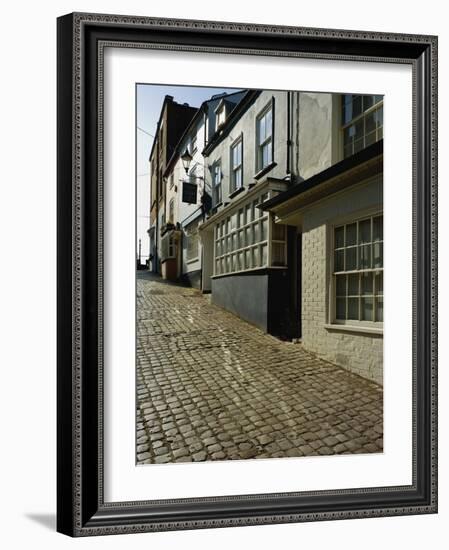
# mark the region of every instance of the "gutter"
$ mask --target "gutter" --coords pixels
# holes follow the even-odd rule
[[[260,207],[264,211],[269,210],[286,202],[291,199],[300,195],[339,175],[383,154],[383,139],[366,148],[318,173],[306,180],[293,186],[286,191],[264,202]]]

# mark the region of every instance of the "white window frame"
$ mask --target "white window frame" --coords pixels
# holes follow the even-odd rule
[[[170,223],[174,224],[175,220],[175,201],[174,197],[172,197],[169,202],[169,206],[168,223]]]
[[[231,194],[240,189],[244,189],[244,175],[243,171],[244,163],[243,135],[242,134],[230,145],[230,192]],[[241,161],[239,165],[234,166],[233,162],[234,154],[234,149],[239,146],[241,147]],[[241,174],[241,182],[239,186],[236,185],[236,174],[239,170]]]
[[[221,159],[218,159],[213,163],[212,168],[212,206],[214,207],[222,203],[222,185],[223,179],[222,172]],[[219,182],[217,185],[216,178],[216,171],[218,167],[219,173]],[[219,191],[218,194],[218,200],[216,200],[216,193],[217,187]]]
[[[256,126],[255,130],[256,142],[256,173],[260,172],[269,166],[274,163],[274,98],[272,97],[265,107],[260,111],[256,117]],[[269,137],[264,139],[264,141],[260,144],[260,122],[271,110],[271,133]],[[262,152],[264,147],[271,142],[271,161],[264,165],[263,162],[263,156]]]
[[[215,127],[216,131],[225,123],[226,119],[226,104],[222,101],[217,108],[215,112],[216,118],[216,125]]]
[[[186,228],[185,232],[186,244],[185,251],[186,249],[185,255],[187,265],[188,264],[199,260],[199,236],[198,225],[195,225],[194,227],[188,230]],[[196,244],[195,251],[195,255],[190,256],[192,249],[192,239]]]
[[[383,215],[383,211],[378,209],[371,209],[361,213],[336,220],[328,224],[328,239],[329,245],[328,249],[329,281],[329,297],[328,322],[324,327],[359,332],[370,332],[379,334],[383,334],[383,321],[364,320],[354,319],[337,319],[336,297],[336,276],[347,274],[375,273],[380,272],[384,273],[384,266],[376,268],[358,269],[347,271],[346,270],[335,272],[335,231],[338,227],[350,225],[357,222],[356,249],[356,265],[358,268],[358,250],[359,246],[358,239],[358,226],[360,222],[369,219],[371,220],[371,237],[373,229],[373,219]],[[375,296],[377,295],[373,290],[373,316],[375,313]],[[359,285],[359,318],[360,316],[360,306],[361,294]],[[382,290],[382,298],[384,303],[384,293]],[[382,246],[385,241],[382,237]],[[371,246],[375,242],[371,240]],[[374,253],[371,247],[371,255]]]
[[[216,277],[269,268],[274,269],[287,269],[287,230],[285,225],[284,234],[284,240],[278,240],[272,241],[274,221],[272,215],[257,208],[256,205],[266,201],[271,194],[267,191],[258,195],[252,196],[250,200],[241,203],[231,210],[216,223],[214,230],[213,276]],[[273,242],[283,246],[284,264],[272,266],[272,248]],[[266,232],[265,239],[261,239],[263,226]],[[234,228],[231,219],[235,215]],[[265,251],[265,262],[261,261]],[[256,257],[259,264],[254,265]],[[256,241],[255,234],[259,237]],[[239,262],[241,258],[243,265]]]

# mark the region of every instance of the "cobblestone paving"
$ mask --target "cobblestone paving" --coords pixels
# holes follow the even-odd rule
[[[308,354],[301,345],[277,340],[235,316],[213,305],[196,290],[165,283],[145,273],[139,276],[137,283],[137,462],[141,464],[233,459],[263,458],[381,452],[383,448],[382,388],[342,369]]]

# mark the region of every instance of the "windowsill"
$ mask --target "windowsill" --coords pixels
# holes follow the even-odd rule
[[[324,328],[331,331],[339,331],[357,333],[362,333],[383,336],[383,327],[372,327],[360,325],[355,325],[341,324],[335,323],[337,324],[325,324]]]
[[[287,270],[287,266],[263,266],[244,270],[240,270],[227,273],[217,274],[211,276],[211,279],[217,279],[231,276],[248,274],[267,273],[271,270]]]
[[[242,186],[231,193],[227,196],[231,199],[238,195],[239,194],[245,190],[244,186]]]
[[[257,180],[261,178],[274,168],[277,164],[276,162],[272,162],[258,172],[253,176],[255,180]]]

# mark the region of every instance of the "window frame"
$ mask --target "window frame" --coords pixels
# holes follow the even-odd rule
[[[255,117],[255,170],[256,174],[265,170],[270,166],[274,164],[274,155],[275,151],[274,144],[275,122],[275,101],[273,95],[266,104]],[[271,109],[271,134],[269,140],[267,138],[263,143],[259,143],[260,134],[259,129],[259,122]],[[271,161],[265,165],[263,165],[263,160],[262,147],[271,140]]]
[[[212,207],[216,207],[218,205],[222,203],[223,182],[223,178],[222,167],[221,159],[218,159],[213,162],[212,167]],[[216,175],[215,170],[219,168],[220,177],[220,181],[218,185],[216,184],[215,175]],[[218,187],[219,189],[219,200],[215,200],[215,194]]]
[[[174,197],[172,197],[169,202],[169,206],[168,217],[167,223],[171,223],[174,224],[175,210],[175,201]]]
[[[230,144],[230,192],[231,196],[234,192],[244,189],[244,171],[243,173],[244,165],[244,153],[243,132]],[[240,164],[236,167],[234,167],[233,162],[233,150],[239,145],[241,145],[241,160]],[[241,171],[241,184],[238,188],[235,183],[236,177],[236,173],[237,169]]]
[[[383,113],[384,99],[383,98],[366,109],[346,123],[343,122],[344,104],[344,97],[347,95],[358,95],[362,97],[362,101],[364,96],[373,96],[373,94],[341,94],[340,109],[339,115],[340,119],[340,129],[341,151],[341,158],[344,159],[353,155],[367,147],[366,142],[366,138],[367,134],[366,129],[366,117],[372,113],[382,110],[382,115]],[[351,153],[346,156],[344,135],[346,129],[356,124],[361,121],[363,122],[363,145],[358,151],[354,151],[354,141],[352,144]],[[383,116],[382,119],[382,125],[374,130],[376,136],[375,143],[383,138]],[[382,132],[382,136],[378,138],[380,129]],[[369,132],[370,134],[374,132]]]
[[[327,230],[328,238],[327,257],[329,269],[328,273],[329,285],[328,283],[329,293],[327,323],[324,328],[364,332],[369,332],[383,334],[383,321],[351,319],[337,319],[337,310],[336,303],[337,299],[336,276],[338,275],[382,272],[382,278],[384,273],[384,263],[382,260],[382,267],[375,268],[375,267],[364,269],[346,270],[335,272],[335,231],[338,227],[350,225],[353,223],[358,223],[367,219],[371,219],[371,237],[372,239],[372,227],[373,219],[380,216],[385,216],[382,208],[376,207],[362,212],[358,212],[333,221],[328,224]],[[373,316],[375,309],[375,298],[376,294],[373,293]],[[355,247],[359,249],[358,234]],[[384,305],[384,290],[382,290],[382,299]],[[362,297],[359,285],[359,299]],[[384,243],[384,239],[382,236],[382,247]],[[371,239],[370,244],[375,243]]]
[[[222,100],[218,105],[216,109],[215,110],[215,131],[217,131],[225,124],[226,120],[226,103]],[[223,119],[220,123],[219,120],[221,115],[223,115]]]
[[[284,264],[273,265],[273,255],[272,251],[274,218],[270,213],[259,210],[256,206],[269,198],[270,194],[268,189],[251,197],[246,201],[239,204],[216,222],[213,232],[213,277],[227,276],[264,269],[288,269],[287,246],[287,228],[284,229],[284,239],[277,239],[273,242],[283,247]],[[265,238],[261,239],[264,225],[266,233]],[[254,259],[257,255],[258,265],[254,266]],[[247,267],[247,251],[249,255],[249,267]],[[247,242],[247,235],[250,235],[250,243]],[[252,215],[248,221],[248,210]],[[262,261],[265,249],[265,263]],[[239,264],[243,259],[243,267]],[[235,215],[234,226],[232,220]],[[227,248],[231,242],[231,249]]]

